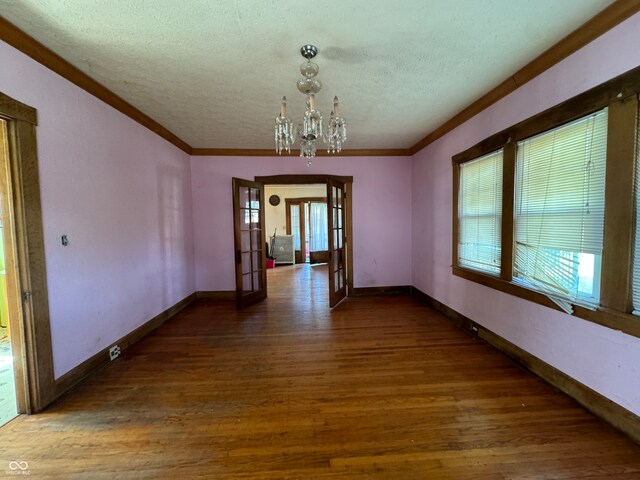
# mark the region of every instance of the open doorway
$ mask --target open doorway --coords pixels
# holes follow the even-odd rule
[[[7,288],[7,279],[15,268],[15,258],[6,258],[6,256],[11,257],[12,251],[11,246],[6,250],[4,246],[11,238],[11,220],[7,203],[8,195],[8,184],[5,173],[8,165],[8,136],[7,122],[0,117],[0,178],[0,218],[0,425],[4,424],[18,415],[18,411],[13,353],[11,342],[10,317],[16,313],[9,303]]]
[[[289,235],[293,243],[293,263],[288,256],[285,262],[277,263],[313,264],[328,263],[327,197],[325,184],[311,184],[309,185],[265,185],[265,197],[269,200],[265,208],[265,221],[266,231],[269,238],[285,236],[285,241]]]
[[[274,266],[267,270],[268,288],[268,296],[284,300],[287,296],[297,301],[311,301],[315,306],[328,305],[329,300],[328,279],[328,267],[329,251],[328,246],[327,191],[325,182],[316,184],[265,184],[265,197],[268,201],[265,206],[265,224],[270,250],[273,250],[274,261],[267,266]],[[285,250],[290,243],[293,255]]]
[[[266,203],[265,185],[324,184],[326,189],[328,254],[327,272],[329,297],[329,306],[334,307],[353,291],[353,274],[352,207],[351,194],[353,177],[328,175],[273,175],[275,176],[257,177],[253,180],[232,178],[236,285],[236,299],[239,310],[267,298],[267,270],[273,266],[273,255],[287,259],[287,263],[295,266],[294,239],[292,234],[282,241],[277,252],[270,251],[271,256],[267,257],[267,251],[271,249],[271,243],[267,241],[265,214]],[[300,244],[301,260],[304,239],[304,235],[300,235]],[[275,203],[281,203],[281,198],[274,198]]]
[[[2,331],[2,364],[5,376],[0,380],[5,409],[0,413],[0,422],[4,422],[19,413],[33,413],[43,410],[58,394],[59,390],[54,377],[43,232],[36,136],[37,114],[36,110],[0,92],[0,217],[2,237],[2,265],[4,275],[0,275],[0,311]],[[7,376],[7,366],[13,377]]]

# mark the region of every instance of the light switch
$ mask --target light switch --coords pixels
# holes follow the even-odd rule
[[[61,236],[61,242],[63,246],[68,246],[69,244],[68,236],[66,234]]]

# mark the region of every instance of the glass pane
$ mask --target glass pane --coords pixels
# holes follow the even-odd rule
[[[632,313],[635,315],[640,315],[640,122],[637,122],[636,147],[637,145],[635,168],[635,180],[634,184],[635,202],[635,238],[633,251],[632,299],[633,309]],[[640,109],[637,117],[640,117]]]
[[[339,234],[338,235],[339,230],[338,229],[334,229],[333,232],[333,236],[334,248],[339,248],[340,246],[338,242],[338,238]]]
[[[243,230],[247,230],[250,228],[251,220],[250,214],[250,210],[248,209],[241,208],[240,211],[240,229]]]
[[[262,252],[260,251],[255,251],[251,253],[252,259],[252,270],[259,270],[261,265],[260,264],[260,259]]]
[[[309,231],[310,231],[310,251],[315,252],[328,250],[327,217],[327,205],[323,202],[312,202],[310,206],[310,215],[311,223]]]
[[[338,273],[340,274],[338,275],[339,281],[339,289],[342,289],[344,286],[344,278],[343,280],[344,274],[344,270],[342,269],[340,269]]]
[[[291,233],[294,237],[294,250],[301,250],[300,245],[300,209],[299,204],[291,204],[290,207],[291,231]]]
[[[250,204],[249,199],[249,188],[247,187],[239,187],[239,206],[242,208],[249,208]]]
[[[259,201],[259,189],[251,188],[250,190],[250,194],[251,208],[255,208],[259,209],[260,206]]]
[[[250,273],[248,274],[243,274],[242,279],[243,290],[243,294],[248,294],[252,292],[253,291],[252,286],[251,278],[251,274]]]
[[[304,204],[304,229],[305,227],[304,236],[305,257],[302,261],[307,263],[310,259],[309,257],[310,253],[310,236],[311,232],[310,217],[310,205],[307,201]]]
[[[251,250],[250,239],[250,232],[248,231],[242,231],[240,232],[241,236],[241,251],[244,252],[249,251]]]
[[[565,300],[574,301],[578,299],[594,305],[598,304],[600,262],[603,246],[604,203],[607,139],[607,108],[600,111],[536,136],[518,142],[516,155],[515,226],[515,253],[514,280],[534,289],[553,294]]]
[[[333,229],[338,228],[338,214],[339,210],[335,208],[332,209],[333,221]]]
[[[259,228],[260,226],[260,214],[259,210],[253,209],[251,209],[250,221],[251,223],[250,224],[251,228]]]
[[[334,186],[332,189],[333,195],[333,206],[337,206],[337,194],[338,190],[337,187]]]
[[[341,208],[343,203],[343,193],[342,189],[338,189],[337,192],[337,206]]]
[[[343,247],[343,233],[342,229],[338,229],[337,231],[336,229],[337,235],[337,241],[336,246],[339,248]]]
[[[250,273],[251,271],[251,258],[250,253],[242,253],[242,272],[243,274]]]
[[[337,272],[334,272],[334,292],[336,292],[340,290],[339,281],[340,283],[340,276],[339,271],[335,271]]]
[[[260,230],[252,230],[251,233],[251,250],[256,250],[261,249],[260,241]]]
[[[501,227],[503,151],[500,150],[460,165],[458,207],[458,262],[461,266],[493,274],[500,274],[501,246]]]
[[[333,270],[336,271],[340,268],[340,251],[338,250],[334,250],[333,255]]]
[[[339,228],[342,228],[343,226],[342,220],[343,218],[343,210],[341,209],[339,209],[337,213],[337,222],[336,226]]]
[[[261,283],[261,272],[259,271],[257,271],[253,273],[253,282],[254,288],[256,291],[261,289],[262,288]]]

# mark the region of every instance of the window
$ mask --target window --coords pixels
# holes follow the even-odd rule
[[[636,123],[637,127],[636,140],[636,145],[637,149],[636,154],[634,182],[635,208],[635,237],[633,249],[632,289],[632,302],[634,315],[640,315],[640,110]]]
[[[536,136],[517,142],[515,193],[515,248],[514,281],[547,294],[567,312],[572,310],[569,302],[597,305],[599,298],[599,275],[603,244],[604,201],[607,121],[607,109]]]
[[[635,336],[640,337],[640,177],[640,66],[607,82],[493,135],[453,157],[453,200],[452,271],[454,275],[573,315]]]
[[[458,239],[458,263],[462,266],[496,275],[500,275],[501,249],[502,180],[502,149],[464,164],[460,166],[459,198],[458,211],[459,232]]]
[[[328,237],[327,228],[328,224],[327,217],[327,202],[310,202],[309,226],[310,248],[309,247],[310,252],[324,251],[328,251]]]

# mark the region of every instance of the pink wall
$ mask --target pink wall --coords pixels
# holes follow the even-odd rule
[[[55,373],[58,377],[194,291],[194,276],[189,156],[148,130],[4,43],[0,42],[0,91],[38,110],[39,125],[37,132],[48,283]],[[59,239],[63,233],[69,236],[70,246],[62,247]]]
[[[411,284],[411,237],[411,161],[410,157],[318,157],[309,168],[304,160],[296,156],[270,157],[192,157],[191,164],[193,184],[194,230],[196,265],[196,289],[203,291],[224,291],[235,290],[232,202],[232,176],[252,180],[255,176],[283,174],[328,174],[353,176],[354,287],[407,285]]]
[[[405,157],[318,158],[310,169],[299,157],[190,157],[159,137],[0,41],[0,91],[39,109],[38,142],[55,373],[61,375],[195,290],[234,290],[231,177],[252,178],[257,175],[322,173],[353,176],[355,287],[411,284],[640,415],[640,339],[617,332],[478,285],[451,275],[451,156],[500,130],[638,65],[640,61],[640,13],[420,152],[413,159]],[[58,237],[68,233],[72,245],[62,248]]]
[[[451,272],[452,174],[451,157],[489,136],[505,128],[639,65],[640,61],[640,13],[636,15],[473,118],[414,156],[412,197],[413,285],[426,293],[479,323],[633,412],[640,415],[640,339],[538,305],[453,276]]]

